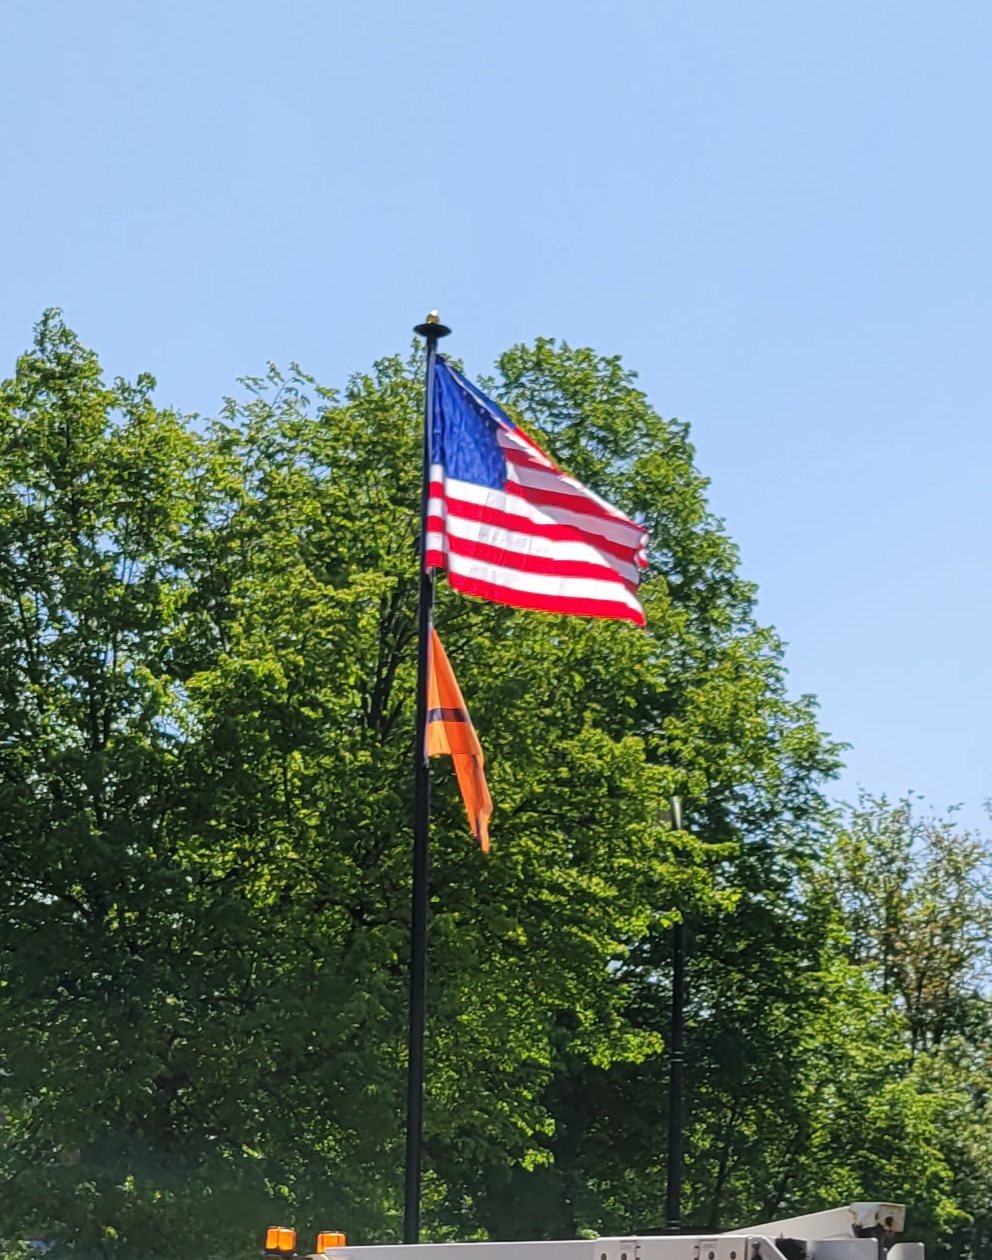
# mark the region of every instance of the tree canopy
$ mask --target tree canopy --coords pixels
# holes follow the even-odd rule
[[[396,1237],[401,1204],[422,356],[386,358],[336,392],[293,368],[249,380],[210,422],[156,406],[152,377],[107,383],[95,357],[51,311],[0,392],[0,1178],[0,1235],[71,1245],[74,1255],[180,1255],[192,1234],[211,1257],[256,1249],[259,1230],[275,1216],[369,1241]],[[683,915],[691,946],[687,1218],[707,1228],[858,1198],[906,1196],[921,1228],[965,1256],[986,1227],[992,1159],[982,1126],[988,1101],[984,842],[882,800],[838,819],[823,796],[842,749],[818,728],[813,698],[788,695],[781,642],[760,620],[732,542],[709,508],[686,425],[660,417],[620,360],[542,339],[502,354],[486,387],[569,470],[647,525],[653,541],[643,595],[648,629],[522,612],[439,591],[436,620],[485,747],[495,808],[489,856],[470,842],[451,773],[436,766],[431,898],[425,1221],[431,1237],[540,1237],[663,1225],[668,926]],[[685,801],[686,831],[672,832],[666,809],[672,792]]]

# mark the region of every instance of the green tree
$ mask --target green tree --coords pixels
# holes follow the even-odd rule
[[[912,1051],[937,1048],[950,1033],[966,1025],[975,1002],[983,1003],[992,965],[989,942],[992,931],[992,865],[987,843],[980,835],[959,829],[952,819],[921,815],[909,799],[893,804],[863,795],[836,841],[827,875],[835,883],[850,938],[848,953],[853,961],[865,967],[882,993],[894,996],[905,1021]]]
[[[891,1056],[889,1095],[900,1095],[931,1126],[919,1143],[934,1152],[933,1168],[943,1164],[946,1201],[942,1210],[909,1181],[917,1207],[909,1219],[944,1250],[962,1258],[983,1255],[988,1242],[992,1185],[992,1143],[989,1138],[989,1100],[992,1095],[992,1059],[989,1051],[992,1016],[988,985],[992,960],[992,856],[987,838],[926,811],[912,798],[895,802],[863,794],[845,818],[827,854],[820,880],[836,905],[844,931],[843,949],[849,962],[858,967],[889,1010],[903,1052]]]
[[[151,378],[105,385],[95,357],[51,314],[0,394],[0,836],[2,881],[0,1232],[72,1242],[76,1255],[180,1254],[191,1238],[210,1256],[252,1245],[267,1215],[294,1215],[301,1227],[344,1227],[357,1240],[395,1235],[400,1202],[421,358],[384,360],[338,395],[294,371],[255,380],[207,427],[154,407]],[[640,1172],[658,1154],[650,1105],[663,1064],[662,954],[667,926],[680,911],[731,951],[761,927],[773,940],[797,862],[820,842],[823,783],[838,753],[816,728],[811,701],[786,698],[780,643],[758,620],[732,544],[708,510],[685,427],[659,418],[619,361],[544,341],[505,354],[493,387],[571,470],[647,523],[655,541],[644,597],[650,629],[525,614],[439,592],[438,623],[485,744],[496,810],[488,859],[469,841],[451,774],[436,770],[427,1118],[428,1222],[434,1234],[547,1233],[658,1214]],[[614,1112],[617,1137],[595,1151],[575,1120],[586,1093]],[[663,814],[673,790],[691,807],[692,832],[673,836]],[[768,975],[792,968],[796,952],[769,950]]]

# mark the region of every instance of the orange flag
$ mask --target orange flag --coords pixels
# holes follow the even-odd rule
[[[427,756],[451,755],[472,832],[484,853],[489,851],[488,824],[493,808],[484,773],[484,756],[451,666],[436,631],[432,625],[430,641],[426,749]]]

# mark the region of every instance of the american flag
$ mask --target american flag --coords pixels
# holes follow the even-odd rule
[[[646,567],[647,531],[596,494],[560,470],[501,409],[439,356],[435,365],[429,487],[424,555],[426,566],[446,569],[452,589],[496,602],[539,611],[628,620],[643,626],[645,617],[635,594],[641,570]]]

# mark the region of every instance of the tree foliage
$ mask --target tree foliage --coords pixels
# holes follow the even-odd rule
[[[75,1255],[178,1255],[194,1229],[210,1256],[253,1248],[268,1217],[293,1217],[302,1228],[345,1227],[354,1241],[395,1237],[401,1202],[421,357],[386,359],[336,393],[294,369],[253,380],[208,423],[155,406],[152,378],[106,383],[95,356],[50,312],[0,394],[0,1087],[0,1235],[70,1244]],[[946,827],[923,849],[913,823],[869,804],[839,833],[821,795],[840,751],[817,727],[812,699],[788,697],[780,641],[757,619],[754,588],[739,576],[735,548],[708,508],[686,426],[660,418],[619,360],[543,340],[504,353],[489,387],[568,469],[646,523],[654,541],[644,595],[649,630],[502,609],[440,591],[436,619],[485,745],[496,809],[488,858],[471,844],[448,768],[436,766],[430,953],[426,1210],[432,1236],[537,1236],[661,1225],[669,924],[685,915],[692,948],[687,1209],[708,1226],[855,1197],[914,1197],[922,1225],[967,1246],[960,1204],[987,1202],[992,1158],[981,1132],[987,1074],[982,1045],[985,887],[974,884],[983,850]],[[686,801],[687,831],[672,833],[665,809],[673,791]]]

